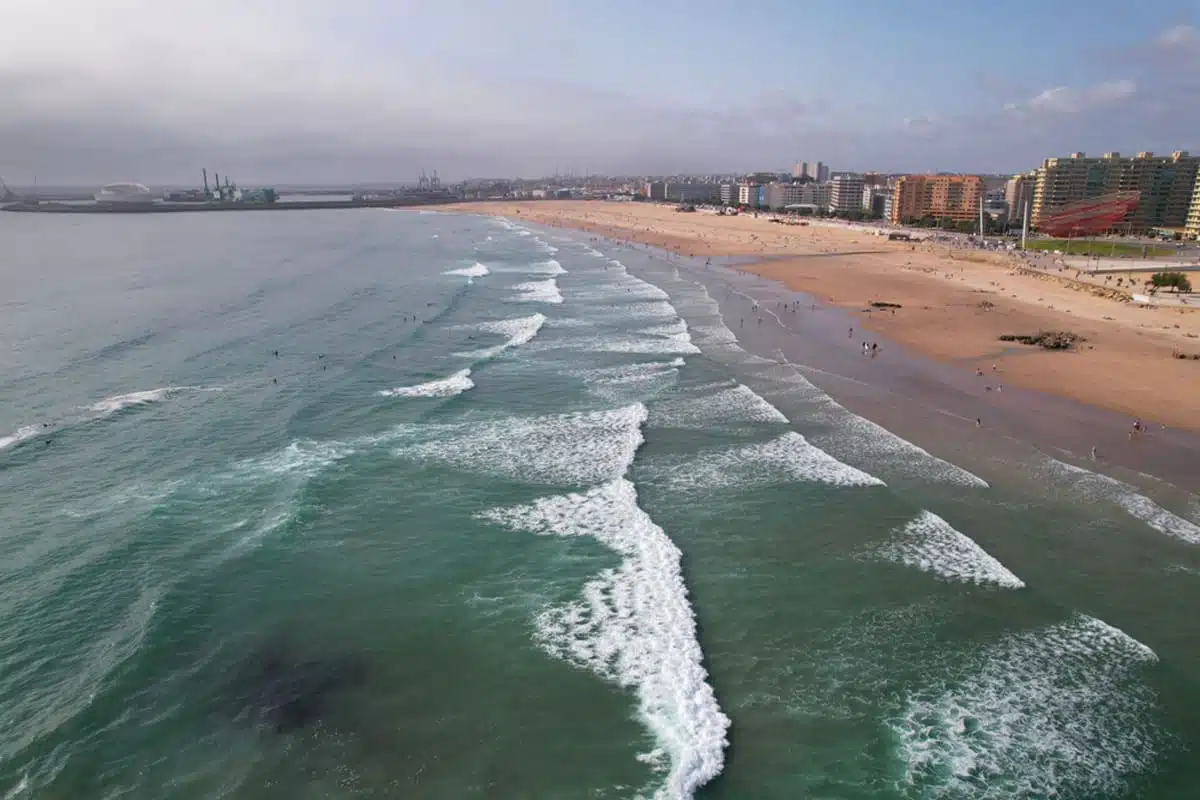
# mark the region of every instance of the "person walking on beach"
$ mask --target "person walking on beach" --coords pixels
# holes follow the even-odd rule
[[[850,327],[849,330],[848,334],[848,338],[853,338],[854,331],[853,327]]]

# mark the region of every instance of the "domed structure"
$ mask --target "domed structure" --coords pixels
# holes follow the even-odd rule
[[[105,204],[148,204],[154,201],[150,189],[144,185],[137,183],[122,182],[108,184],[101,188],[95,195],[95,202]]]

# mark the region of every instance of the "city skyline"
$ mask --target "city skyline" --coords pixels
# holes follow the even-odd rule
[[[412,180],[423,169],[438,169],[444,178],[551,175],[558,168],[613,175],[745,173],[818,158],[836,170],[1016,174],[1071,152],[1200,150],[1200,29],[1184,3],[1162,2],[1131,20],[1115,2],[1039,4],[1020,0],[1003,10],[918,3],[902,9],[874,0],[849,11],[833,4],[665,2],[646,7],[624,0],[601,5],[522,0],[505,4],[447,0],[439,4],[260,0],[57,2],[13,0],[0,9],[0,78],[7,104],[0,121],[0,174],[12,185],[124,181],[191,183],[202,166],[218,167],[244,182],[327,183]],[[1062,36],[1063,30],[1082,30],[1086,19],[1087,37]]]

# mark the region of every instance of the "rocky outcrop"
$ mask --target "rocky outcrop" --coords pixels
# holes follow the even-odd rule
[[[1085,341],[1083,337],[1067,331],[1043,331],[1033,335],[1004,334],[999,337],[1000,341],[1015,342],[1040,347],[1051,350],[1063,350],[1070,349],[1077,343]]]

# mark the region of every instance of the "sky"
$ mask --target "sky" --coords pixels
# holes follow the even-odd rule
[[[1045,157],[1075,152],[1200,150],[1200,4],[1167,0],[1010,0],[1004,3],[918,0],[313,0],[3,0],[0,4],[0,175],[11,184],[75,185],[134,180],[150,184],[198,183],[201,166],[252,183],[400,182],[436,169],[444,179],[581,173],[626,174],[718,173],[789,169],[796,160],[822,161],[836,170],[1014,172],[1036,168]]]

